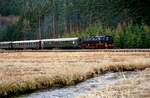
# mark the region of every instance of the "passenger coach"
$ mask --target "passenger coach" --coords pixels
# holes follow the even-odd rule
[[[42,44],[41,42],[42,46],[42,48],[46,49],[53,48],[61,48],[66,49],[64,48],[68,49],[71,48],[69,49],[74,48],[79,48],[80,40],[80,38],[60,38],[58,39],[45,39],[41,40]]]

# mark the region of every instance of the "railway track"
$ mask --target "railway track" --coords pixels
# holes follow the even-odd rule
[[[57,50],[59,49],[45,50],[31,50],[27,49],[29,50],[0,50],[0,53],[5,53],[20,52],[150,52],[150,49],[67,49],[69,50],[65,49],[60,50],[62,49]]]

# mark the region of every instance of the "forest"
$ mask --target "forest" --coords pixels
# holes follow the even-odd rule
[[[19,16],[19,20],[14,24],[9,25],[5,28],[0,28],[0,41],[26,40],[41,39],[53,38],[68,37],[77,37],[86,38],[97,35],[103,35],[105,34],[113,36],[114,40],[114,44],[115,48],[150,48],[150,5],[149,7],[150,1],[148,0],[0,0],[0,16],[11,16],[9,15]]]

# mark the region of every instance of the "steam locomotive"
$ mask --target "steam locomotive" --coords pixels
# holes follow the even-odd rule
[[[66,38],[50,39],[33,40],[16,41],[10,41],[4,42],[0,42],[0,49],[17,49],[15,50],[20,49],[51,49],[55,48],[62,49],[112,49],[113,47],[113,40],[112,36],[105,35],[103,36],[96,36],[85,39],[76,37],[77,38]]]

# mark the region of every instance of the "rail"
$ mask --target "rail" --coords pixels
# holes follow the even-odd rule
[[[4,53],[19,52],[150,52],[150,49],[57,49],[43,50],[32,50],[26,49],[28,50],[0,50],[0,53]]]

